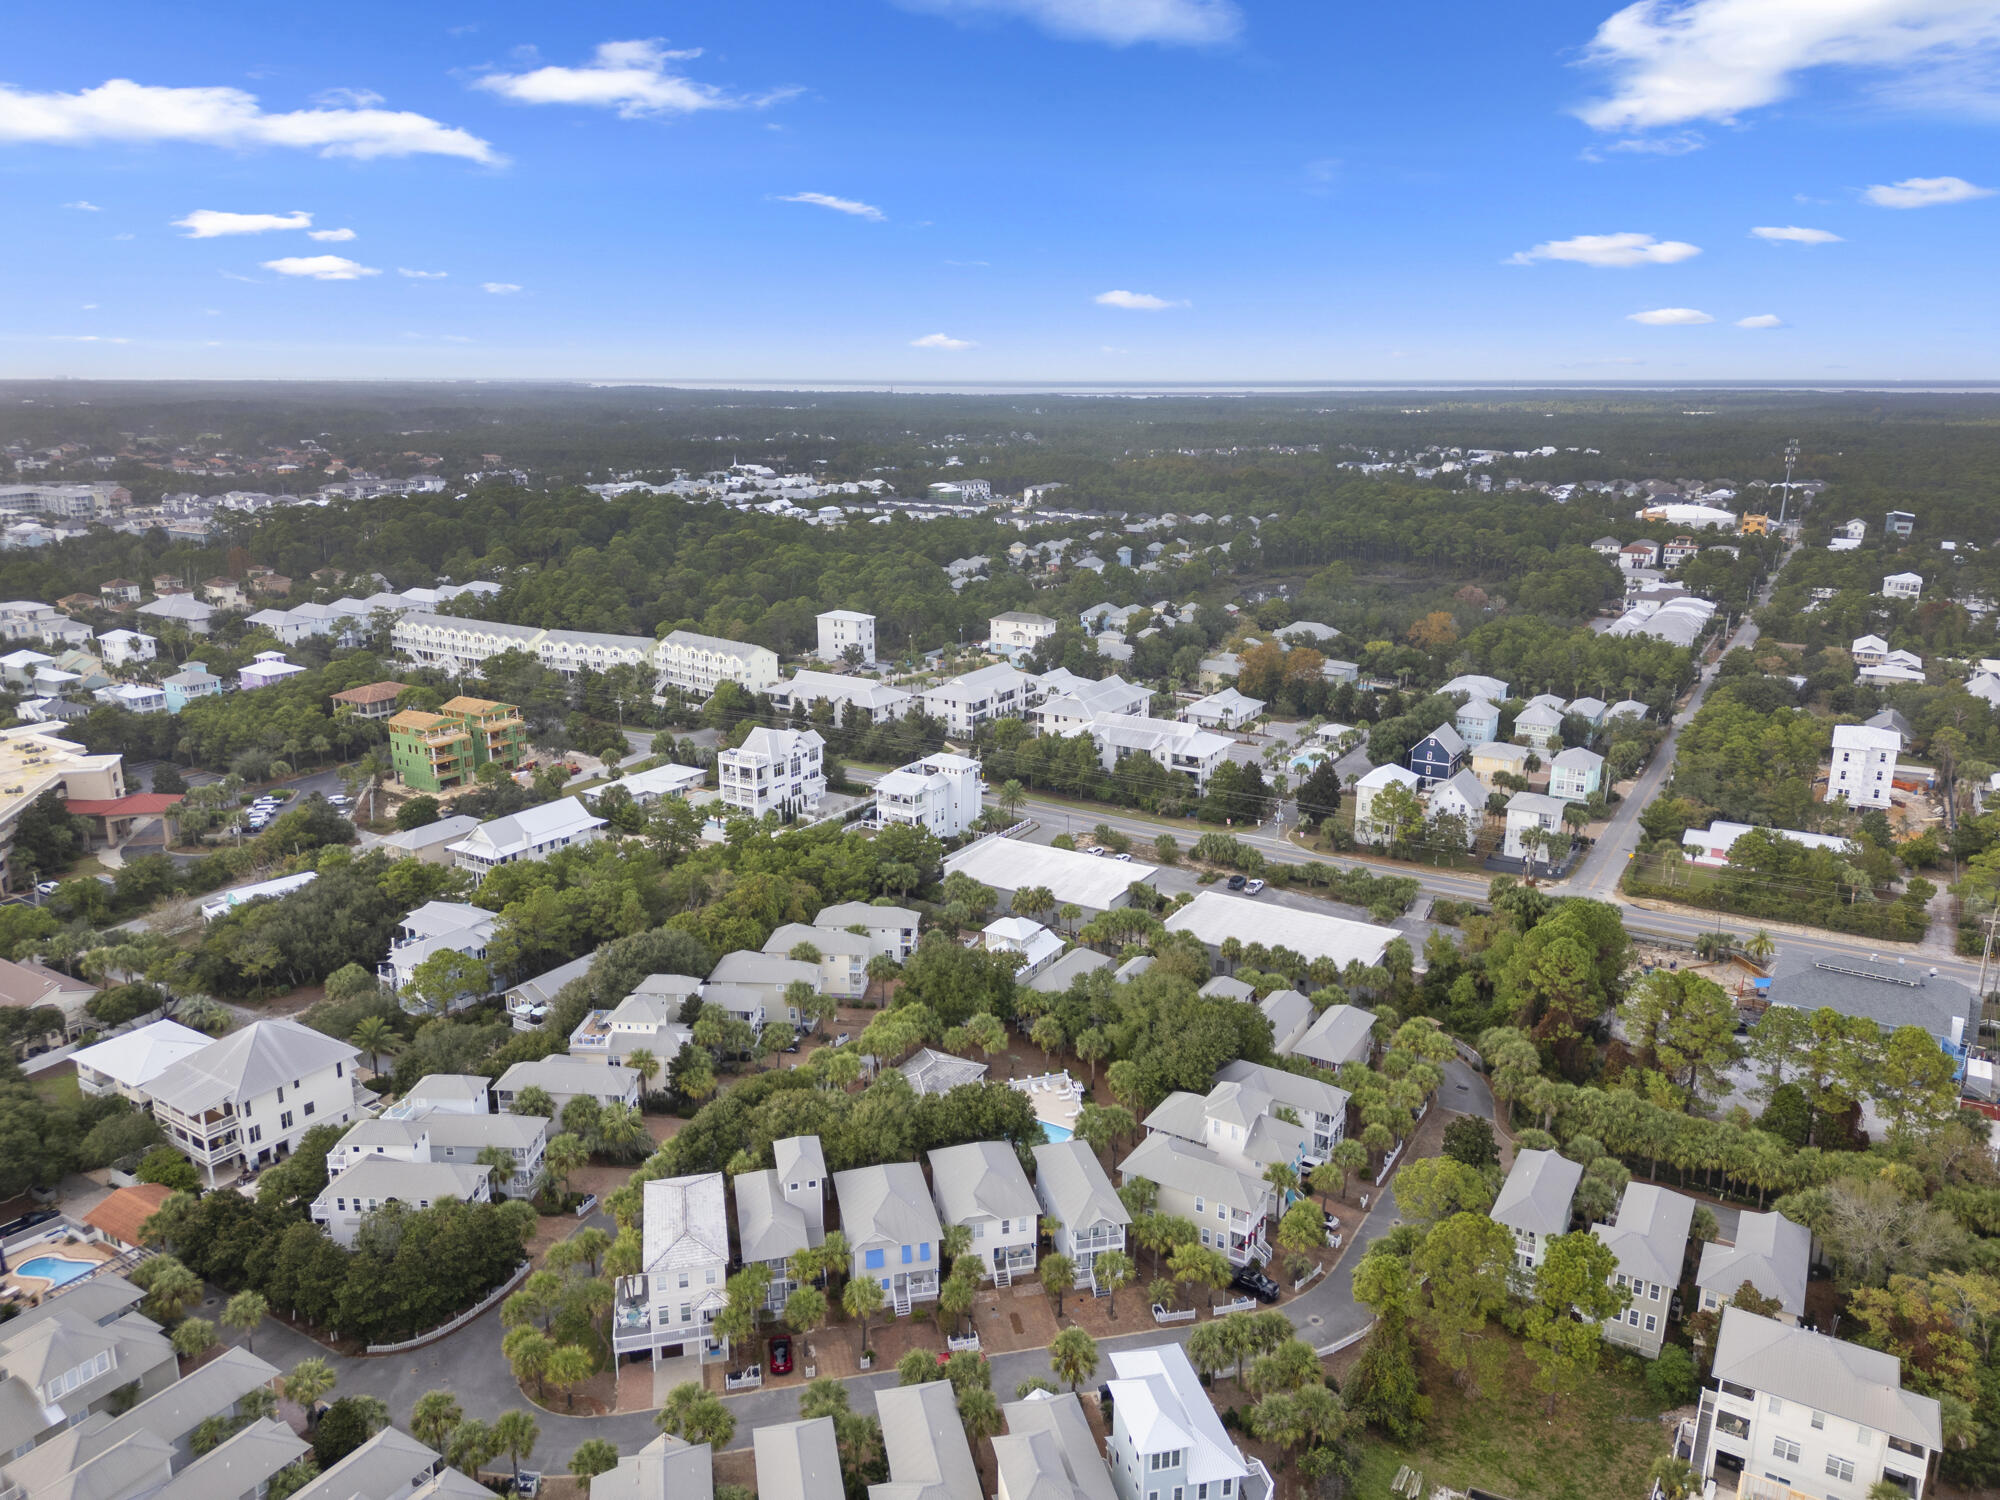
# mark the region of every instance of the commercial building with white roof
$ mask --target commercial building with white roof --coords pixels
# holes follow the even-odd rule
[[[994,890],[1001,903],[1007,906],[1016,890],[1037,886],[1050,890],[1059,905],[1073,904],[1089,915],[1129,905],[1131,884],[1138,882],[1150,883],[1158,872],[1157,867],[1012,839],[985,838],[946,858],[945,873],[961,872]]]
[[[1312,962],[1323,957],[1343,968],[1351,961],[1367,966],[1379,965],[1388,944],[1402,935],[1396,929],[1215,892],[1203,891],[1165,920],[1168,932],[1192,932],[1214,953],[1232,935],[1245,947],[1258,942],[1269,948],[1284,947]]]

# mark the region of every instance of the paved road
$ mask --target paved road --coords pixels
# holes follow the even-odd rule
[[[502,1331],[497,1307],[447,1338],[406,1354],[369,1358],[340,1357],[281,1324],[267,1320],[255,1333],[255,1352],[285,1370],[306,1357],[327,1357],[339,1378],[335,1395],[370,1394],[381,1397],[400,1426],[419,1396],[435,1387],[453,1390],[467,1416],[491,1420],[501,1412],[526,1405],[499,1351]],[[1312,1344],[1321,1350],[1367,1327],[1371,1314],[1352,1297],[1351,1269],[1369,1244],[1400,1222],[1393,1181],[1377,1195],[1369,1214],[1338,1266],[1282,1308]],[[634,1452],[656,1435],[652,1411],[587,1417],[536,1411],[542,1435],[530,1465],[545,1471],[565,1471],[570,1455],[585,1438],[608,1438],[623,1452]],[[800,1387],[793,1386],[724,1397],[739,1422],[730,1448],[748,1447],[756,1427],[796,1419]],[[1438,1103],[1447,1110],[1492,1117],[1493,1100],[1484,1078],[1457,1060],[1448,1061]],[[1156,1328],[1143,1309],[1143,1294],[1134,1286],[1120,1305],[1120,1322],[1131,1320],[1132,1332],[1098,1342],[1100,1352],[1185,1339],[1190,1325]],[[995,1355],[991,1361],[995,1394],[1008,1401],[1021,1380],[1052,1374],[1045,1349]],[[863,1393],[897,1384],[892,1367],[848,1378],[853,1406],[864,1412],[872,1406]],[[852,1337],[843,1327],[815,1337],[834,1340]],[[219,1294],[210,1292],[215,1304],[202,1314],[219,1315]],[[647,1378],[637,1367],[629,1378]]]

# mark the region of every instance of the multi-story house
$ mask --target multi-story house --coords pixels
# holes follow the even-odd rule
[[[1695,1472],[1718,1493],[1733,1492],[1743,1500],[1793,1500],[1802,1493],[1834,1500],[1862,1500],[1883,1480],[1915,1500],[1929,1492],[1943,1443],[1941,1409],[1938,1400],[1904,1389],[1898,1357],[1799,1328],[1734,1307],[1724,1307],[1710,1377],[1702,1394],[1689,1453]]]
[[[1698,1311],[1718,1310],[1732,1299],[1746,1281],[1762,1296],[1778,1301],[1777,1321],[1796,1326],[1804,1314],[1812,1236],[1810,1230],[1775,1212],[1745,1212],[1739,1215],[1733,1243],[1711,1242],[1702,1246],[1696,1280]]]
[[[670,687],[704,699],[712,695],[722,682],[731,680],[752,693],[765,693],[779,682],[778,655],[767,647],[676,629],[662,639],[656,651],[660,673],[656,691],[663,692]]]
[[[815,731],[778,730],[760,726],[752,730],[740,747],[721,751],[717,758],[722,803],[755,819],[770,813],[789,815],[816,812],[827,787],[824,771],[824,739]]]
[[[152,619],[177,623],[194,635],[208,635],[214,608],[188,593],[165,594],[138,608],[137,614]]]
[[[1570,747],[1552,757],[1549,795],[1566,801],[1585,802],[1601,789],[1604,757],[1586,748]]]
[[[1211,778],[1224,762],[1236,742],[1228,736],[1212,732],[1191,723],[1131,715],[1099,715],[1089,731],[1100,752],[1100,762],[1106,771],[1114,771],[1121,757],[1131,754],[1145,755],[1167,770],[1186,778],[1194,794],[1204,793]]]
[[[0,1326],[0,1464],[12,1489],[15,1466],[34,1451],[110,1407],[128,1405],[124,1389],[134,1385],[143,1400],[173,1386],[179,1363],[161,1327],[136,1310],[144,1293],[116,1274],[102,1272],[58,1298],[46,1298]]]
[[[167,712],[166,696],[163,689],[149,685],[133,683],[116,683],[98,690],[92,695],[96,700],[136,714]]]
[[[1591,1232],[1615,1255],[1617,1264],[1612,1283],[1632,1292],[1626,1311],[1602,1327],[1605,1340],[1631,1348],[1645,1358],[1656,1358],[1665,1337],[1672,1297],[1683,1276],[1695,1205],[1694,1199],[1648,1184],[1633,1182],[1625,1187],[1616,1218],[1610,1225],[1592,1225]]]
[[[393,1201],[412,1209],[427,1209],[448,1198],[466,1202],[491,1201],[490,1170],[473,1163],[453,1164],[380,1155],[364,1155],[346,1170],[331,1178],[310,1207],[311,1217],[336,1243],[352,1248],[366,1218]]]
[[[1497,738],[1501,714],[1497,705],[1483,698],[1473,697],[1458,709],[1454,717],[1454,727],[1469,747],[1491,742]]]
[[[1508,858],[1525,860],[1531,857],[1547,861],[1547,844],[1536,842],[1562,829],[1562,810],[1567,805],[1561,798],[1522,790],[1512,794],[1506,804],[1503,854]]]
[[[610,1010],[591,1010],[570,1034],[569,1057],[614,1066],[626,1066],[634,1052],[647,1051],[663,1070],[678,1056],[681,1047],[692,1040],[692,1028],[679,1022],[685,999],[684,995],[633,993]]]
[[[961,740],[971,737],[981,725],[1003,718],[1022,717],[1041,695],[1036,679],[1006,664],[997,664],[970,672],[926,690],[922,696],[924,712],[941,721],[950,735]]]
[[[1569,1232],[1574,1196],[1583,1174],[1583,1167],[1551,1150],[1519,1150],[1489,1216],[1513,1233],[1516,1255],[1510,1278],[1518,1289],[1526,1290],[1546,1256],[1548,1241]]]
[[[489,761],[497,761],[513,773],[526,761],[529,751],[524,722],[516,706],[460,695],[446,702],[436,714],[414,709],[401,711],[389,719],[391,757],[399,782],[415,790],[432,794],[472,782],[479,768]]]
[[[791,1277],[791,1257],[825,1242],[825,1199],[828,1178],[818,1136],[781,1138],[773,1143],[774,1168],[736,1174],[732,1183],[737,1211],[739,1257],[743,1266],[763,1265],[771,1272],[766,1305],[773,1312],[781,1311],[798,1282]]]
[[[442,949],[456,951],[475,959],[484,960],[498,925],[498,914],[470,904],[432,900],[410,912],[399,922],[387,957],[377,968],[378,979],[395,994],[405,990],[420,963]],[[468,994],[454,1008],[462,1008],[482,997]]]
[[[919,938],[920,914],[911,909],[856,901],[824,906],[814,919],[815,926],[845,929],[859,927],[865,931],[872,945],[871,956],[881,954],[903,963],[916,951]]]
[[[1217,1084],[1206,1097],[1181,1090],[1169,1094],[1143,1121],[1148,1132],[1163,1134],[1202,1149],[1223,1166],[1259,1179],[1272,1165],[1282,1165],[1302,1174],[1306,1169],[1308,1134],[1303,1123],[1274,1114],[1275,1100],[1253,1084],[1226,1082]]]
[[[509,1066],[494,1084],[492,1094],[498,1110],[512,1111],[521,1092],[533,1086],[548,1095],[557,1118],[570,1100],[584,1095],[593,1098],[602,1108],[615,1104],[637,1109],[641,1084],[639,1073],[627,1066],[604,1064],[553,1053],[538,1060],[518,1062]]]
[[[727,1302],[726,1284],[730,1258],[722,1174],[710,1173],[647,1182],[644,1186],[641,1229],[642,1253],[640,1273],[618,1278],[613,1311],[613,1345],[620,1357],[646,1350],[655,1365],[666,1351],[718,1352],[710,1327]]]
[[[943,1225],[966,1225],[973,1235],[970,1253],[980,1258],[986,1278],[1001,1286],[1010,1286],[1014,1278],[1030,1276],[1035,1268],[1039,1226],[1039,1204],[1011,1143],[986,1141],[938,1149],[930,1151],[934,1201]]]
[[[1409,767],[1424,785],[1449,779],[1465,766],[1469,750],[1467,743],[1453,724],[1441,724],[1412,747],[1408,756]]]
[[[816,617],[817,631],[817,656],[822,660],[833,662],[845,660],[850,649],[859,649],[859,664],[872,665],[876,660],[876,617],[871,614],[842,609],[824,611]]]
[[[306,1131],[321,1124],[346,1124],[358,1114],[353,1066],[360,1054],[355,1047],[286,1018],[260,1020],[167,1067],[146,1087],[153,1115],[170,1144],[189,1157],[213,1187],[219,1172],[258,1168],[291,1154]]]
[[[1881,593],[1884,598],[1914,600],[1920,597],[1923,585],[1922,574],[1906,571],[1884,576]]]
[[[1268,1500],[1276,1492],[1271,1476],[1259,1459],[1245,1455],[1229,1437],[1181,1344],[1169,1343],[1154,1347],[1110,1352],[1112,1425],[1106,1446],[1106,1458],[1119,1500],[1228,1500]]]
[[[1265,1229],[1272,1210],[1272,1189],[1259,1172],[1230,1164],[1209,1150],[1162,1130],[1149,1134],[1118,1166],[1125,1181],[1139,1176],[1158,1184],[1158,1211],[1194,1222],[1201,1245],[1219,1250],[1235,1267],[1271,1258]]]
[[[1261,1097],[1265,1114],[1287,1109],[1295,1115],[1305,1133],[1302,1154],[1308,1168],[1329,1160],[1333,1147],[1345,1137],[1349,1095],[1347,1091],[1312,1077],[1241,1060],[1225,1064],[1215,1075],[1218,1092],[1225,1085],[1234,1085],[1243,1091],[1238,1097],[1248,1104]]]
[[[1195,701],[1181,710],[1181,717],[1186,721],[1214,731],[1234,731],[1252,722],[1263,713],[1267,702],[1249,697],[1232,686]]]
[[[1002,1404],[1006,1433],[991,1439],[997,1477],[996,1500],[1117,1500],[1117,1492],[1077,1394],[1040,1390],[1019,1401]]]
[[[1426,821],[1434,837],[1441,837],[1443,832],[1436,827],[1438,818],[1449,816],[1457,818],[1462,826],[1464,847],[1472,848],[1485,823],[1487,790],[1472,770],[1464,768],[1448,779],[1430,784],[1425,797]]]
[[[221,696],[224,685],[220,677],[208,672],[204,662],[190,659],[181,670],[162,679],[161,686],[164,692],[167,712],[177,714],[190,702],[202,698]]]
[[[789,923],[774,930],[763,946],[765,955],[788,959],[806,947],[817,953],[817,977],[811,981],[818,992],[848,1000],[859,999],[868,987],[867,965],[876,950],[871,936],[834,926]]]
[[[490,1185],[494,1196],[525,1197],[532,1195],[542,1178],[551,1121],[539,1116],[487,1112],[485,1080],[479,1079],[479,1109],[462,1108],[459,1099],[434,1101],[417,1090],[375,1118],[359,1121],[338,1141],[326,1160],[330,1182],[370,1158],[486,1169],[478,1164],[481,1153],[490,1149],[505,1152],[514,1164],[508,1174]],[[443,1086],[454,1082],[457,1075],[446,1075],[437,1081]]]
[[[993,920],[981,933],[981,946],[989,953],[1019,954],[1021,961],[1015,972],[1017,979],[1025,979],[1051,964],[1063,951],[1063,940],[1043,925],[1025,917],[1012,916]]]
[[[875,827],[902,825],[925,829],[944,841],[967,833],[982,815],[984,789],[979,762],[975,759],[942,751],[882,776],[876,784]]]
[[[97,641],[106,665],[121,667],[157,658],[157,639],[151,635],[127,629],[115,629],[98,634]]]
[[[892,1162],[836,1173],[833,1180],[843,1230],[852,1254],[850,1275],[874,1279],[884,1292],[887,1303],[900,1317],[915,1303],[933,1301],[938,1297],[942,1230],[920,1166],[913,1162]]]
[[[51,1009],[60,1013],[62,1021],[48,1034],[72,1041],[93,1023],[85,1007],[100,993],[97,987],[30,959],[20,961],[0,960],[0,1008],[16,1011]]]
[[[966,1429],[959,1417],[954,1386],[943,1380],[876,1390],[875,1395],[889,1482],[870,1486],[870,1500],[954,1500],[983,1494]]]
[[[761,1014],[754,1024],[783,1019],[796,1028],[809,1022],[807,1014],[788,997],[791,984],[802,983],[817,988],[821,966],[778,953],[758,952],[745,949],[726,954],[717,963],[703,989],[703,999],[709,999],[711,987],[735,991],[726,998],[718,994],[715,1000],[727,1009],[747,1011],[754,1006]]]
[[[1560,707],[1540,702],[1527,707],[1516,717],[1514,731],[1516,736],[1538,750],[1545,750],[1560,741],[1562,713]]]
[[[1043,1215],[1057,1223],[1052,1240],[1054,1252],[1068,1256],[1076,1269],[1075,1287],[1095,1287],[1094,1262],[1106,1251],[1125,1251],[1131,1217],[1094,1152],[1086,1143],[1073,1138],[1031,1148],[1036,1164],[1035,1194]]]
[[[833,1417],[825,1416],[809,1420],[758,1424],[753,1434],[757,1500],[845,1500],[846,1493]],[[662,1500],[661,1491],[651,1490],[630,1500]],[[678,1500],[678,1492],[666,1491]]]
[[[1392,763],[1373,768],[1351,787],[1354,800],[1353,826],[1355,841],[1366,844],[1387,842],[1394,832],[1387,817],[1377,815],[1375,805],[1378,798],[1391,786],[1400,787],[1415,796],[1422,787],[1421,778],[1414,772]]]
[[[864,676],[847,676],[815,671],[801,671],[769,690],[774,703],[782,711],[814,715],[820,702],[828,704],[833,726],[840,727],[852,723],[879,724],[902,718],[917,700],[913,693]]]
[[[1280,1055],[1302,1057],[1320,1067],[1333,1071],[1350,1062],[1366,1064],[1372,1056],[1377,1015],[1359,1007],[1339,1003],[1313,1013],[1308,1003],[1303,1024],[1296,1024],[1297,1010],[1293,1008],[1294,1025],[1276,1038],[1275,1049]]]
[[[1149,717],[1152,691],[1114,675],[1101,680],[1085,679],[1060,667],[1040,678],[1041,701],[1027,715],[1043,735],[1070,736],[1088,732],[1100,716]]]
[[[483,823],[448,848],[455,868],[481,878],[493,870],[514,862],[543,860],[563,848],[593,844],[607,825],[604,819],[594,816],[577,796],[569,796]]]
[[[386,680],[360,686],[330,695],[336,714],[344,711],[356,718],[373,721],[387,719],[394,716],[398,699],[402,693],[409,690],[407,685],[400,682]]]
[[[1044,641],[1052,637],[1057,630],[1057,622],[1052,618],[1028,612],[1007,612],[990,617],[988,646],[993,652],[1012,657],[1032,652]]]
[[[1894,773],[1903,737],[1893,729],[1871,727],[1867,725],[1837,725],[1833,730],[1827,793],[1828,801],[1843,796],[1851,807],[1891,807]]]

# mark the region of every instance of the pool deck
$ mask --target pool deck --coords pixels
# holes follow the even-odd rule
[[[57,1260],[88,1267],[77,1275],[61,1280],[27,1273],[17,1266],[0,1277],[0,1295],[30,1306],[34,1305],[49,1293],[77,1284],[119,1258],[119,1252],[107,1245],[96,1243],[69,1244],[57,1242],[44,1247],[33,1247],[33,1253],[25,1256],[19,1265],[31,1264],[41,1260]]]
[[[1065,1072],[1058,1074],[1048,1074],[1011,1081],[1011,1086],[1029,1095],[1035,1116],[1043,1125],[1056,1127],[1067,1135],[1073,1134],[1084,1096],[1084,1086]]]

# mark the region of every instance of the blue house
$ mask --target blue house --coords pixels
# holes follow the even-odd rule
[[[204,662],[190,660],[182,671],[165,678],[161,685],[165,693],[167,712],[177,714],[193,699],[220,695],[223,690],[222,679],[206,671]]]
[[[1452,724],[1442,724],[1411,748],[1407,759],[1409,768],[1426,785],[1438,781],[1448,780],[1465,766],[1469,752],[1466,740]]]
[[[833,1182],[852,1256],[850,1274],[875,1280],[883,1290],[885,1304],[901,1315],[915,1302],[934,1301],[939,1295],[942,1229],[920,1165],[909,1162],[895,1162],[835,1173]]]
[[[1498,738],[1501,711],[1496,704],[1474,696],[1457,711],[1454,722],[1458,732],[1468,745],[1485,744]]]

